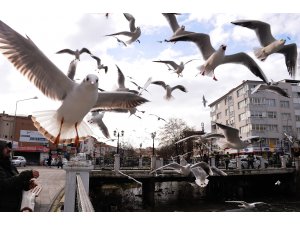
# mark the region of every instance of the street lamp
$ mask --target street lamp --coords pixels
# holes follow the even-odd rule
[[[154,156],[155,152],[153,151],[155,151],[154,144],[154,140],[156,136],[156,132],[152,132],[151,135],[151,137],[153,140],[152,155]]]
[[[119,139],[120,135],[122,138],[124,135],[124,131],[122,130],[120,134],[118,130],[114,130],[114,136],[118,138],[117,141],[117,154],[119,154]]]
[[[34,97],[25,99],[17,100],[15,106],[14,122],[13,133],[12,137],[12,141],[17,138],[15,136],[16,132],[16,121],[17,107],[19,102],[33,99],[38,99],[38,97],[36,96]]]
[[[139,148],[140,152],[139,150],[140,154],[140,158],[142,155],[141,153],[142,143],[140,143],[140,150]]]
[[[259,143],[260,141],[260,155],[262,156],[263,153],[262,148],[262,142],[265,140],[262,138],[261,137]]]

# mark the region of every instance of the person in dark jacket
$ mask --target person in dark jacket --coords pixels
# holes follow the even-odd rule
[[[10,155],[12,144],[4,141],[0,141],[0,212],[19,212],[21,204],[22,198],[22,190],[29,190],[37,186],[32,178],[39,178],[39,172],[34,170],[26,170],[19,173],[17,169],[11,162]]]

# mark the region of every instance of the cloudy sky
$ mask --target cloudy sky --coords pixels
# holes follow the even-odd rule
[[[150,86],[148,91],[152,94],[146,93],[142,96],[152,101],[139,107],[140,110],[159,115],[166,119],[172,117],[181,118],[196,129],[200,129],[201,122],[205,122],[205,130],[210,131],[209,109],[202,106],[201,99],[204,93],[209,102],[214,101],[232,88],[238,85],[245,79],[258,79],[242,66],[238,65],[223,65],[216,69],[215,73],[219,81],[215,82],[210,77],[194,76],[197,72],[196,67],[204,63],[198,50],[192,43],[160,44],[156,42],[168,38],[171,34],[171,30],[161,12],[194,12],[178,16],[179,23],[185,25],[188,30],[210,34],[212,43],[215,48],[224,43],[228,45],[227,54],[239,51],[245,51],[253,57],[252,48],[260,46],[253,31],[231,25],[230,22],[237,19],[259,19],[271,24],[273,34],[276,38],[289,37],[288,42],[295,42],[299,44],[300,14],[285,14],[289,12],[299,13],[298,7],[293,0],[279,1],[262,1],[254,0],[250,2],[238,0],[214,1],[203,1],[191,0],[187,1],[161,0],[142,1],[130,0],[123,1],[111,0],[107,2],[91,0],[85,0],[80,3],[68,1],[18,1],[10,0],[0,6],[1,20],[23,35],[28,35],[43,52],[66,74],[72,56],[54,54],[59,50],[64,48],[77,49],[84,47],[89,48],[93,53],[101,58],[103,63],[109,67],[108,74],[99,73],[101,87],[109,90],[115,88],[117,76],[116,64],[120,67],[124,74],[133,77],[137,83],[141,84],[151,76],[153,80],[164,80],[172,85],[179,84],[185,85],[189,92],[185,93],[178,91],[173,92],[174,99],[167,103],[163,98],[163,92],[160,87]],[[23,101],[18,104],[17,115],[26,115],[38,110],[55,109],[59,107],[60,103],[49,100],[14,68],[10,64],[7,59],[0,55],[0,97],[1,101],[0,110],[10,114],[14,114],[16,101],[22,99],[38,96],[38,100]],[[140,137],[136,143],[145,140],[150,146],[151,140],[148,132],[156,131],[163,123],[150,116],[142,115],[143,119],[139,119],[133,116],[108,114],[103,118],[112,135],[114,129],[125,130],[126,138]],[[128,29],[128,24],[122,13],[129,12],[135,16],[137,25],[142,28],[141,44],[136,43],[126,48],[118,44],[114,38],[104,37],[104,35]],[[166,222],[171,220],[175,224],[192,223],[205,220],[210,222],[213,214],[202,212],[199,219],[199,213],[195,213],[184,216],[180,213],[166,213],[153,216],[139,219],[143,220],[143,224],[153,224],[154,219]],[[273,55],[262,63],[258,62],[269,79],[277,80],[289,78],[282,55]],[[152,60],[169,59],[178,62],[196,58],[202,59],[187,65],[182,78],[178,78],[169,72],[164,65],[153,63]],[[256,220],[269,222],[273,224],[292,223],[297,219],[289,214],[272,214],[272,218],[255,213]],[[82,55],[77,71],[76,78],[82,79],[87,73],[95,73],[95,62],[86,55]],[[234,215],[234,220],[231,213],[222,213],[222,216],[213,216],[213,222],[227,224],[240,224],[241,218],[244,224],[253,224],[253,220],[245,220],[240,217],[245,214]],[[122,218],[122,224],[132,224],[132,213],[114,217],[108,215],[106,219]],[[30,216],[20,217],[22,224],[33,224],[39,222],[34,213]],[[79,214],[71,214],[75,224],[86,223],[86,216],[79,217]],[[99,214],[89,214],[89,220],[99,221]],[[51,214],[61,221],[65,219],[65,214]],[[52,224],[54,220],[42,220],[46,224]],[[112,12],[108,19],[103,15],[107,12]],[[105,218],[106,214],[101,214],[101,219]],[[127,82],[129,88],[135,87]],[[100,131],[98,135],[102,137]]]
[[[115,38],[104,36],[111,33],[128,30],[130,25],[121,11],[110,13],[107,19],[101,9],[101,13],[71,12],[66,14],[60,11],[53,16],[53,12],[49,13],[32,13],[4,14],[0,19],[22,35],[28,35],[31,39],[63,72],[67,73],[69,63],[74,57],[68,54],[56,54],[56,52],[64,48],[75,49],[87,48],[95,55],[101,58],[103,64],[109,66],[107,75],[102,69],[98,74],[96,70],[96,61],[86,54],[81,55],[81,60],[78,64],[75,78],[81,80],[89,73],[97,74],[100,78],[99,87],[106,90],[114,90],[117,86],[117,64],[125,76],[134,77],[133,81],[142,86],[150,76],[153,81],[161,80],[173,86],[180,84],[185,86],[188,92],[184,93],[178,90],[173,91],[173,100],[167,101],[163,98],[165,93],[162,87],[154,85],[148,87],[149,93],[144,92],[142,96],[151,101],[138,107],[139,110],[145,110],[145,114],[136,112],[142,119],[127,114],[113,113],[106,113],[103,119],[112,137],[114,129],[125,130],[124,141],[128,141],[137,147],[142,142],[144,147],[152,144],[150,133],[157,130],[163,126],[164,122],[148,114],[155,114],[167,120],[171,118],[181,118],[190,126],[199,130],[203,121],[206,131],[210,131],[210,109],[202,105],[202,98],[203,94],[209,103],[214,101],[239,84],[244,80],[260,80],[244,66],[235,64],[220,65],[215,71],[218,81],[214,81],[211,77],[195,76],[198,72],[197,67],[204,63],[202,56],[195,44],[187,42],[167,43],[157,42],[168,38],[173,34],[164,16],[159,12],[134,11],[130,13],[136,18],[136,26],[140,27],[142,31],[140,43],[136,42],[126,47],[118,43]],[[288,38],[287,43],[300,42],[300,14],[286,13],[256,12],[242,13],[228,12],[215,13],[211,11],[186,13],[176,16],[180,25],[185,25],[186,30],[209,34],[214,48],[218,48],[222,43],[227,45],[226,54],[244,51],[254,58],[253,47],[260,47],[255,32],[249,29],[233,25],[229,22],[240,19],[252,19],[261,20],[270,24],[274,38]],[[28,115],[35,111],[59,108],[60,103],[47,98],[12,66],[1,53],[0,58],[1,83],[0,95],[1,101],[0,110],[13,115],[15,111],[16,101],[38,96],[38,100],[19,101],[17,115]],[[264,62],[256,61],[269,79],[278,80],[290,78],[286,68],[283,55],[275,53]],[[187,64],[183,72],[183,77],[179,77],[168,70],[165,64],[151,62],[155,60],[171,60],[177,63],[187,61],[191,59],[199,59]],[[126,77],[125,85],[129,88],[136,89],[128,77]],[[95,133],[102,141],[104,136],[95,128]],[[121,40],[127,41],[128,37],[118,36]]]

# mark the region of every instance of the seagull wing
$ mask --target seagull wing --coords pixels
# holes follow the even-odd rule
[[[224,202],[231,203],[236,203],[241,204],[245,207],[248,207],[249,205],[250,204],[244,201],[226,201]]]
[[[20,72],[22,74],[26,77],[46,96],[52,99],[59,100],[63,100],[67,96],[68,92],[72,90],[76,84],[70,79],[49,60],[40,50],[29,38],[25,38],[8,26],[4,22],[0,21],[0,50],[8,59]]]
[[[93,108],[92,110],[103,109],[127,109],[135,107],[140,105],[146,102],[148,102],[148,100],[138,95],[128,92],[119,91],[113,92],[107,92],[103,91],[105,92],[99,92],[98,94],[98,98],[97,102]]]
[[[63,49],[57,52],[56,53],[56,54],[67,53],[73,55],[77,54],[75,53],[76,52],[70,49]]]
[[[75,75],[76,71],[77,65],[78,60],[76,59],[75,59],[70,62],[68,71],[67,76],[72,80],[74,80]]]
[[[162,13],[163,15],[167,20],[174,34],[179,27],[180,27],[178,23],[175,15],[179,15],[176,13]]]
[[[191,172],[192,172],[196,179],[196,184],[202,187],[204,187],[208,184],[208,180],[206,179],[208,176],[206,172],[200,167],[193,167],[195,168],[191,168]]]
[[[266,90],[268,90],[276,93],[284,97],[290,98],[289,94],[283,89],[278,86],[270,85],[269,86]]]
[[[177,85],[173,87],[172,86],[171,91],[172,91],[176,89],[178,89],[182,91],[183,92],[187,92],[187,89],[182,85]]]
[[[103,121],[104,113],[106,112],[102,112],[100,113],[99,113],[95,115],[93,115],[95,116],[91,119],[93,123],[96,123],[99,128],[102,132],[103,134],[106,138],[110,138],[109,132],[107,127],[106,126]]]
[[[178,170],[182,167],[178,164],[179,163],[173,162],[172,163],[165,165],[154,170],[150,172],[150,174],[155,172],[159,170],[161,170],[165,168],[170,168]]]
[[[168,64],[173,67],[174,70],[178,68],[180,66],[173,61],[163,60],[157,60],[159,61],[154,61],[152,62],[156,62]]]
[[[285,60],[288,71],[290,75],[293,79],[295,79],[296,71],[297,57],[298,53],[297,50],[297,46],[294,42],[293,44],[284,45],[278,52],[279,53],[281,53],[285,55]]]
[[[125,88],[125,78],[122,72],[118,66],[116,65],[118,72],[118,84],[119,88]]]
[[[254,30],[259,41],[262,46],[266,46],[276,40],[273,36],[271,32],[270,25],[267,23],[261,21],[253,20],[238,20],[230,23],[248,28]]]
[[[243,52],[242,52],[231,55],[226,55],[223,60],[222,64],[229,63],[235,63],[242,64],[248,68],[251,72],[262,80],[266,83],[268,83],[268,81],[265,75],[261,69],[258,65],[250,56]]]
[[[167,86],[164,81],[154,81],[150,83],[154,84],[159,85],[163,87],[165,90],[167,87]]]
[[[129,27],[131,32],[134,32],[136,30],[135,23],[135,19],[132,15],[128,13],[124,13],[125,18],[129,21]]]
[[[91,56],[91,52],[86,48],[82,48],[79,52],[80,54],[85,53],[90,54]]]
[[[101,64],[101,59],[99,57],[92,55],[90,56],[97,61],[97,65],[100,66]]]
[[[140,96],[144,90],[148,92],[147,88],[149,88],[147,87],[151,84],[152,80],[152,77],[149,77],[148,80],[147,80],[142,88],[142,89],[139,93]]]
[[[112,33],[114,34],[104,35],[107,36],[122,35],[128,36],[129,37],[133,37],[134,35],[134,33],[133,32],[125,31],[121,31],[123,32]]]
[[[231,127],[218,123],[215,124],[222,129],[224,133],[224,135],[227,140],[227,141],[232,142],[236,142],[240,140],[239,135],[239,130],[235,128]]]
[[[214,175],[223,176],[227,176],[227,173],[226,173],[218,168],[214,166],[211,166],[211,170],[212,170]]]
[[[198,134],[196,135],[192,135],[185,138],[178,140],[180,141],[175,142],[175,144],[177,144],[185,141],[192,138],[197,138],[202,136]]]
[[[176,36],[171,38],[169,41],[174,42],[181,41],[185,41],[194,42],[202,53],[204,59],[207,60],[215,51],[211,44],[210,37],[209,35],[203,33],[199,33],[189,32],[191,33]]]

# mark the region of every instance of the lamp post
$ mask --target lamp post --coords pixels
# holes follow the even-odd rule
[[[264,140],[262,137],[260,140],[260,153],[261,157],[263,153],[262,148],[262,143]]]
[[[14,141],[14,138],[16,142],[16,135],[15,137],[16,131],[16,121],[17,107],[19,102],[33,99],[38,99],[38,97],[36,96],[34,97],[25,99],[17,100],[15,106],[14,121],[13,133],[12,137],[12,141]],[[13,155],[13,152],[12,153]]]
[[[153,140],[152,155],[154,156],[155,154],[154,141],[154,140],[156,136],[156,132],[152,132],[151,135],[151,137]]]
[[[114,136],[117,137],[117,154],[119,154],[119,139],[120,135],[122,138],[124,136],[124,132],[123,129],[120,133],[118,130],[114,130]]]

